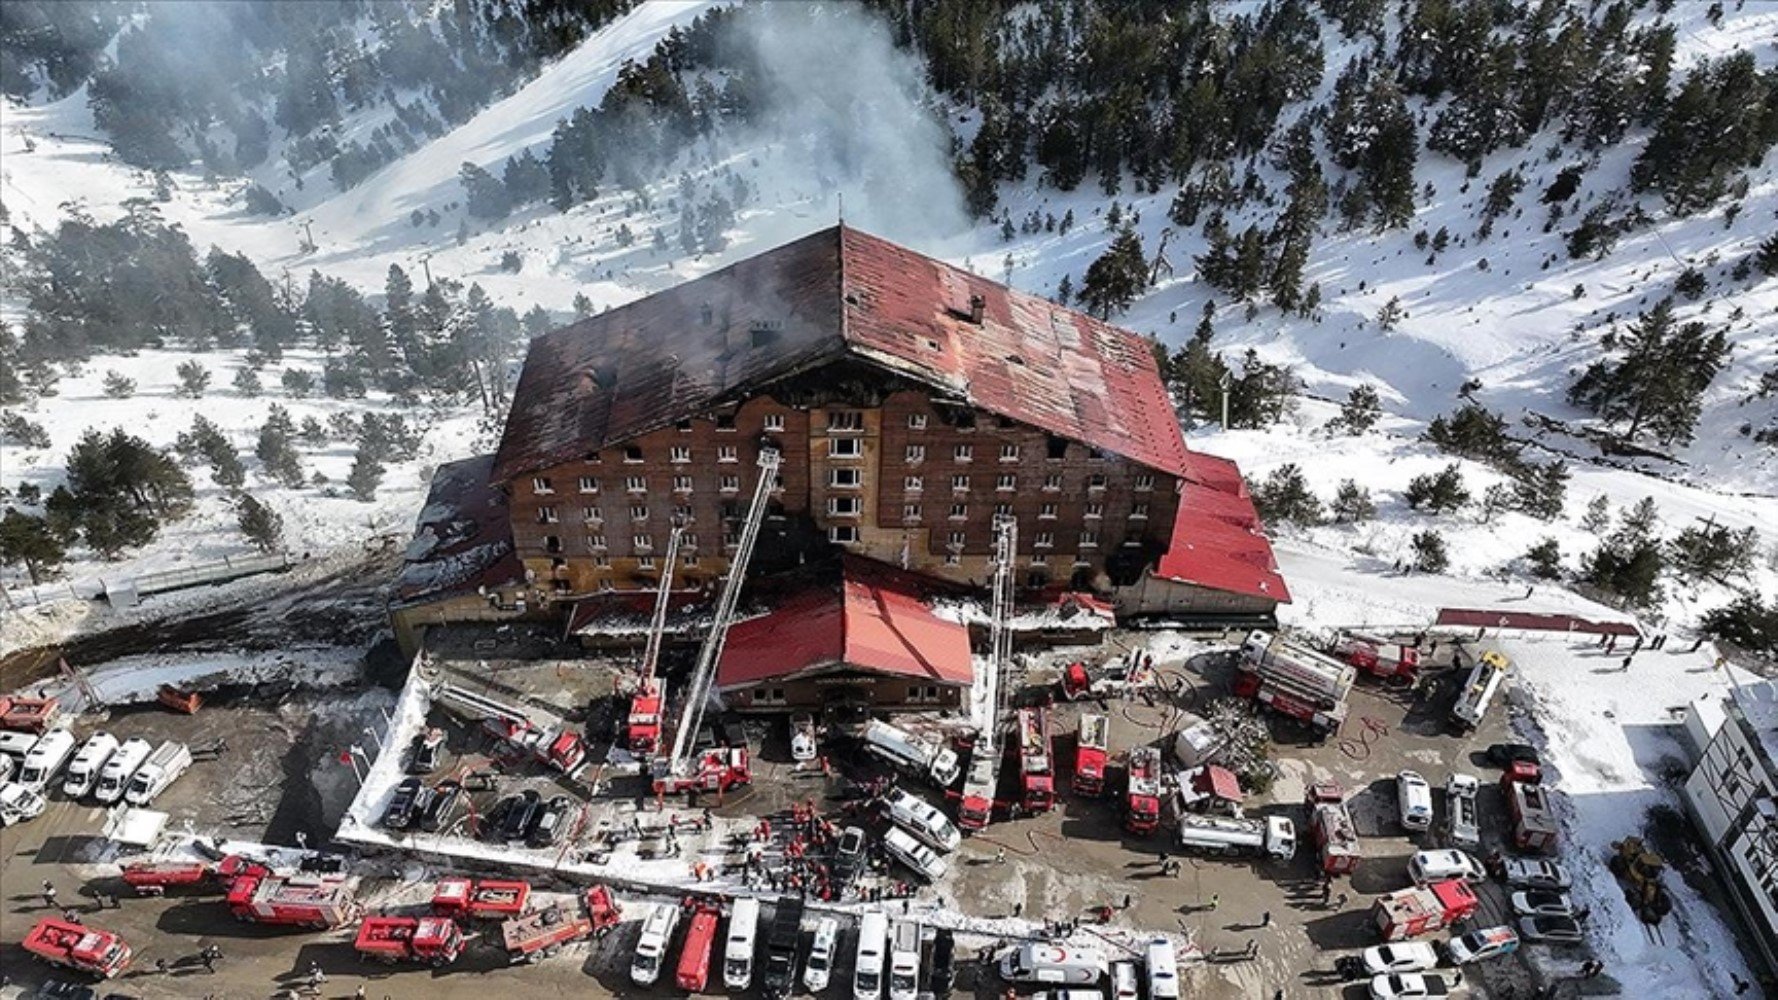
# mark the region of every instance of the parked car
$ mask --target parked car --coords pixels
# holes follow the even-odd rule
[[[1400,973],[1417,972],[1435,968],[1439,963],[1438,955],[1432,945],[1422,942],[1396,942],[1368,948],[1359,956],[1364,973],[1371,976]]]
[[[810,993],[819,993],[826,989],[833,966],[838,941],[839,925],[836,917],[823,917],[816,926],[804,969],[804,984]]]
[[[1519,937],[1511,927],[1501,925],[1472,931],[1451,939],[1443,945],[1443,950],[1453,964],[1460,965],[1486,960],[1515,952],[1519,945]]]
[[[567,796],[558,795],[550,799],[541,809],[529,835],[529,840],[532,845],[538,847],[546,847],[554,845],[566,831],[572,804]]]
[[[934,881],[943,877],[948,864],[931,848],[898,826],[891,826],[883,837],[883,845],[887,854],[907,867],[926,881]]]
[[[8,826],[33,819],[40,815],[46,807],[46,801],[41,795],[21,783],[10,782],[0,787],[0,826]]]
[[[833,868],[834,880],[840,886],[849,886],[863,869],[867,844],[867,836],[864,830],[854,826],[843,830],[836,846]]]
[[[1569,917],[1574,916],[1575,910],[1571,897],[1566,893],[1543,890],[1526,890],[1511,894],[1510,903],[1515,914],[1523,916],[1540,916]]]
[[[1492,871],[1494,877],[1514,888],[1530,888],[1557,891],[1567,891],[1572,885],[1571,876],[1562,865],[1547,860],[1528,858],[1503,857],[1494,863]]]
[[[1434,973],[1403,973],[1377,976],[1372,979],[1369,992],[1373,1000],[1403,1000],[1407,998],[1433,998],[1450,996],[1461,984],[1461,975],[1457,974],[1450,978]]]
[[[1431,790],[1429,784],[1418,772],[1407,770],[1399,773],[1397,777],[1398,805],[1401,825],[1411,831],[1424,831],[1430,827],[1433,819]]]
[[[803,763],[815,760],[819,754],[816,725],[813,715],[807,712],[792,713],[789,720],[791,758],[796,762]]]
[[[442,782],[434,788],[434,793],[418,820],[421,830],[428,832],[436,832],[442,828],[449,818],[462,793],[461,783],[453,779]]]
[[[405,830],[411,825],[414,818],[416,803],[423,787],[421,780],[415,776],[401,780],[382,817],[382,826],[394,830]]]
[[[535,826],[542,804],[540,794],[534,790],[527,789],[512,800],[512,804],[504,815],[500,830],[502,838],[507,841],[524,840]]]
[[[1584,941],[1584,932],[1580,924],[1573,917],[1551,916],[1526,916],[1519,920],[1519,930],[1522,938],[1529,941],[1556,944],[1574,944]]]
[[[941,1000],[953,991],[955,984],[955,946],[953,929],[942,927],[936,930],[930,954],[928,973],[928,992]]]
[[[1541,765],[1539,753],[1534,747],[1521,743],[1497,743],[1489,746],[1485,753],[1487,762],[1496,767],[1503,769],[1516,762],[1524,762],[1536,765]]]
[[[430,728],[415,737],[409,761],[408,774],[426,774],[436,770],[440,763],[446,735],[442,729]]]
[[[1482,863],[1466,852],[1452,849],[1440,849],[1416,852],[1408,861],[1408,875],[1417,886],[1452,878],[1462,878],[1480,880],[1486,876]]]

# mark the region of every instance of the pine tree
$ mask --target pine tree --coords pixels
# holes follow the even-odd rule
[[[471,217],[490,221],[505,218],[510,212],[512,205],[506,186],[480,166],[464,161],[459,171],[459,179],[465,191],[465,209]]]
[[[1736,531],[1725,526],[1709,524],[1684,528],[1671,542],[1672,563],[1676,571],[1690,579],[1709,580],[1726,585],[1730,577],[1749,579],[1754,567],[1754,556],[1759,548],[1758,533],[1752,528]]]
[[[107,370],[103,380],[103,389],[107,398],[120,399],[129,398],[134,395],[137,387],[136,381],[125,376],[114,370]]]
[[[1545,521],[1555,520],[1562,515],[1565,504],[1568,484],[1571,476],[1566,463],[1558,459],[1547,463],[1528,465],[1518,477],[1513,489],[1513,506],[1530,516]]]
[[[1551,580],[1559,578],[1561,574],[1561,552],[1557,539],[1545,537],[1528,551],[1526,557],[1532,575],[1539,579]]]
[[[1611,525],[1609,498],[1601,493],[1589,501],[1586,512],[1580,523],[1583,530],[1589,534],[1596,536],[1603,536]]]
[[[1414,567],[1417,571],[1431,573],[1442,573],[1448,568],[1449,560],[1445,542],[1441,534],[1434,530],[1429,529],[1420,532],[1413,536],[1411,546]]]
[[[1689,442],[1701,411],[1701,396],[1725,364],[1731,349],[1723,332],[1708,333],[1702,322],[1676,323],[1671,299],[1663,299],[1649,312],[1642,314],[1623,337],[1608,338],[1604,346],[1611,353],[1590,365],[1569,388],[1569,401],[1594,413],[1611,425],[1626,424],[1624,435],[1632,439],[1645,430],[1663,444]]]
[[[1274,525],[1287,523],[1305,527],[1316,525],[1322,518],[1322,504],[1309,487],[1300,467],[1293,463],[1288,463],[1276,469],[1252,491],[1255,508],[1263,521]]]
[[[175,371],[179,381],[179,385],[175,392],[177,396],[195,399],[202,397],[212,380],[212,375],[203,365],[195,360],[187,360],[177,365]]]
[[[1753,257],[1754,266],[1765,276],[1770,277],[1778,274],[1778,233],[1775,233],[1760,244]]]
[[[1368,383],[1361,383],[1350,390],[1348,398],[1342,405],[1340,413],[1330,424],[1330,428],[1355,436],[1367,433],[1380,419],[1382,414],[1379,395],[1374,387]]]
[[[1126,225],[1113,240],[1107,250],[1088,267],[1080,294],[1080,302],[1103,319],[1108,319],[1112,313],[1124,311],[1147,287],[1148,267],[1141,241],[1131,226]]]
[[[285,391],[294,398],[306,398],[314,392],[316,385],[316,381],[313,374],[304,370],[292,368],[286,370],[281,374],[280,382]]]
[[[347,485],[356,499],[365,502],[373,500],[385,473],[384,466],[361,445],[347,479]]]
[[[577,292],[573,299],[571,308],[576,319],[583,319],[593,315],[593,306],[591,300],[583,293]]]
[[[236,373],[232,381],[233,386],[243,397],[255,398],[263,394],[263,385],[256,371],[252,367],[242,366]]]
[[[1345,479],[1339,484],[1331,507],[1336,522],[1355,524],[1370,520],[1375,514],[1375,506],[1368,489],[1361,486],[1353,479]]]
[[[1519,446],[1508,438],[1505,418],[1474,402],[1464,404],[1450,414],[1434,418],[1423,436],[1446,453],[1511,469],[1518,462]]]
[[[295,425],[287,410],[278,404],[272,404],[268,417],[259,432],[255,453],[263,464],[268,474],[288,488],[300,488],[305,480],[299,457],[294,447]]]
[[[1232,380],[1228,390],[1230,426],[1240,428],[1262,428],[1275,423],[1294,410],[1300,382],[1289,366],[1262,361],[1254,349],[1249,348],[1243,357],[1240,375]]]
[[[54,574],[66,560],[65,544],[43,517],[27,514],[8,506],[0,520],[0,565],[10,566],[23,565],[33,586],[39,585]]]
[[[1460,468],[1455,462],[1433,474],[1424,474],[1411,480],[1405,494],[1411,508],[1437,514],[1460,509],[1469,502],[1470,496],[1464,484]]]
[[[269,553],[276,551],[282,545],[283,519],[278,513],[248,494],[242,494],[237,503],[237,521],[239,528],[248,541],[262,552]]]

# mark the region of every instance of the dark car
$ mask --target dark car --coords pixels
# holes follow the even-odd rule
[[[507,841],[524,840],[535,825],[542,805],[540,796],[535,790],[527,790],[514,799],[502,822],[501,835]]]
[[[313,853],[304,856],[299,862],[299,872],[316,874],[341,874],[347,871],[347,862],[345,856],[328,853]]]
[[[931,960],[928,984],[930,992],[936,997],[944,998],[952,992],[955,982],[954,955],[955,951],[954,932],[949,928],[941,928],[936,931],[931,953]]]
[[[411,751],[408,769],[409,774],[426,774],[436,770],[440,763],[445,740],[445,732],[436,728],[431,728],[416,737]]]
[[[85,984],[59,980],[50,980],[37,989],[37,996],[59,1000],[94,1000],[98,995],[94,988]]]
[[[1542,764],[1536,748],[1520,743],[1495,743],[1486,749],[1486,759],[1491,765],[1504,769],[1516,762],[1525,762],[1537,765]]]
[[[853,882],[864,867],[867,842],[865,831],[858,827],[847,827],[842,833],[836,845],[833,866],[834,879],[839,886],[847,886]]]
[[[406,830],[413,821],[416,801],[423,787],[419,778],[411,777],[400,782],[382,818],[382,825],[392,830]]]
[[[444,825],[462,792],[462,784],[455,780],[446,780],[434,788],[433,795],[418,819],[422,830],[428,832],[436,832]]]
[[[540,810],[533,829],[529,834],[530,843],[537,847],[546,847],[554,845],[566,831],[570,818],[571,802],[567,797],[558,795],[550,799]]]
[[[1579,923],[1571,917],[1553,916],[1526,916],[1519,920],[1520,937],[1529,941],[1556,944],[1577,944],[1585,941],[1585,934]]]

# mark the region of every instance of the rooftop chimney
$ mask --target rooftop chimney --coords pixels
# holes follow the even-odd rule
[[[969,299],[969,309],[968,318],[969,322],[975,325],[982,325],[985,312],[985,298],[977,294],[972,294]]]

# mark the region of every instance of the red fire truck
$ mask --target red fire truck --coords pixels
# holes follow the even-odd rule
[[[1125,805],[1123,818],[1125,829],[1134,834],[1149,835],[1159,828],[1162,807],[1161,782],[1162,761],[1160,751],[1153,746],[1140,746],[1132,749],[1128,757]]]
[[[658,751],[662,725],[663,696],[658,678],[651,678],[642,682],[632,700],[626,724],[627,743],[631,752],[641,757],[651,756]]]
[[[1020,709],[1017,714],[1021,789],[1021,807],[1029,815],[1048,811],[1054,805],[1054,777],[1047,712],[1040,708]]]
[[[541,961],[554,955],[565,945],[591,937],[594,926],[588,914],[562,902],[504,921],[501,928],[503,943],[510,961],[514,963]]]
[[[15,696],[0,696],[0,728],[42,734],[62,715],[58,699]]]
[[[622,920],[623,908],[606,886],[601,884],[587,890],[584,899],[594,935],[601,937],[613,929]]]
[[[238,920],[255,923],[325,929],[338,927],[356,918],[360,909],[346,878],[339,876],[299,876],[243,875],[234,879],[227,896],[227,906]]]
[[[1347,714],[1346,700],[1355,676],[1355,669],[1307,646],[1256,629],[1249,634],[1242,646],[1234,688],[1235,695],[1252,698],[1280,713],[1308,724],[1325,736],[1338,731]]]
[[[1509,768],[1502,778],[1501,786],[1513,824],[1513,843],[1518,849],[1530,851],[1545,851],[1553,848],[1557,840],[1559,827],[1550,802],[1548,788],[1536,782],[1537,771],[1535,765],[1529,765],[1527,769]]]
[[[464,942],[461,930],[454,920],[444,917],[374,916],[363,919],[354,946],[362,957],[392,964],[399,962],[423,962],[439,967],[453,963],[461,953]]]
[[[1350,873],[1358,867],[1361,859],[1361,847],[1346,802],[1343,788],[1335,782],[1312,784],[1306,791],[1306,803],[1310,811],[1311,827],[1318,850],[1322,871],[1331,875]]]
[[[687,773],[682,775],[668,772],[656,775],[653,780],[653,791],[658,796],[688,792],[713,792],[720,795],[731,788],[749,785],[751,781],[749,754],[745,747],[718,747],[705,750],[695,756]]]
[[[1385,941],[1396,941],[1440,930],[1471,916],[1478,907],[1478,898],[1468,883],[1461,879],[1451,879],[1432,883],[1425,887],[1404,889],[1379,897],[1372,906],[1373,917]]]
[[[1104,715],[1084,713],[1080,717],[1074,768],[1071,786],[1076,795],[1095,797],[1102,793],[1108,756],[1110,720]]]
[[[431,903],[432,911],[437,915],[463,919],[506,919],[523,913],[529,900],[532,888],[528,882],[517,880],[474,880],[467,878],[448,878],[438,881]]]
[[[123,866],[121,876],[140,896],[163,896],[168,888],[191,888],[196,891],[223,891],[234,878],[248,875],[260,877],[270,874],[270,870],[264,866],[238,855],[228,855],[219,863],[200,862],[135,862]]]
[[[701,993],[705,989],[721,906],[715,903],[688,898],[685,903],[690,916],[676,973],[676,982],[681,989],[694,993]]]
[[[1387,641],[1379,637],[1356,633],[1342,633],[1336,638],[1333,648],[1334,655],[1364,672],[1382,678],[1400,678],[1410,681],[1416,677],[1420,667],[1419,652],[1415,647]]]
[[[45,962],[92,974],[102,979],[112,978],[122,972],[132,958],[132,950],[119,935],[55,918],[44,918],[37,922],[21,942],[24,950]]]

